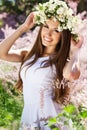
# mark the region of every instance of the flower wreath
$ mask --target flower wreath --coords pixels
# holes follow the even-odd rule
[[[36,11],[35,20],[36,24],[43,24],[45,23],[47,19],[52,18],[53,18],[54,21],[57,21],[55,20],[59,21],[60,25],[58,25],[58,31],[68,30],[66,29],[68,29],[74,37],[75,38],[79,37],[78,36],[77,33],[78,35],[77,29],[81,24],[82,23],[81,19],[77,16],[73,16],[73,10],[69,7],[67,6],[66,2],[59,0],[48,0],[50,1],[42,4],[40,2],[38,6],[36,6],[35,11]],[[76,38],[75,40],[77,40]]]

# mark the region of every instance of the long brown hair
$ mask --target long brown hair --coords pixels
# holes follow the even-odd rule
[[[70,44],[71,38],[71,34],[69,30],[63,30],[61,34],[61,37],[59,42],[56,47],[55,52],[52,58],[49,59],[48,64],[49,65],[53,65],[54,63],[56,70],[56,79],[59,79],[60,83],[63,78],[63,69],[66,63],[68,56],[69,58]],[[37,60],[37,59],[43,55],[44,51],[44,46],[42,45],[41,36],[41,31],[42,27],[41,27],[38,34],[36,41],[33,47],[29,53],[28,52],[26,56],[25,56],[21,65],[22,66],[24,62],[30,58],[34,55],[35,56],[33,60],[33,61],[28,64],[27,63],[28,67],[30,64],[30,66],[34,64]],[[56,92],[55,90],[55,100],[58,96],[59,98],[62,94],[62,89],[61,87],[59,91],[58,88],[55,88]],[[20,77],[20,70],[19,73],[19,79],[16,85],[16,86],[18,89],[22,89],[22,81]],[[21,71],[21,68],[20,69]]]

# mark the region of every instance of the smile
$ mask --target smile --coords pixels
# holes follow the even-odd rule
[[[44,41],[48,42],[52,42],[52,39],[50,38],[44,37]]]

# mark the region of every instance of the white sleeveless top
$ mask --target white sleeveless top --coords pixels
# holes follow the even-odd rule
[[[44,125],[48,118],[56,116],[58,114],[58,111],[60,112],[60,106],[58,105],[59,110],[57,111],[56,108],[55,109],[54,103],[52,99],[53,98],[53,83],[56,75],[56,73],[55,73],[55,67],[53,66],[53,67],[49,66],[49,67],[42,68],[43,65],[44,63],[42,64],[42,66],[41,66],[42,61],[47,60],[49,59],[49,57],[41,57],[41,58],[38,58],[38,60],[31,66],[30,67],[22,67],[22,69],[20,74],[23,82],[23,95],[24,95],[24,109],[23,109],[22,117],[21,117],[21,127],[20,127],[20,130],[25,130],[26,127],[26,130],[30,130],[32,127],[38,127],[38,128],[44,129],[44,130],[48,130],[49,128],[48,128],[45,126]],[[25,66],[28,62],[30,62],[34,57],[32,57],[32,58],[26,61],[26,63],[23,66]]]

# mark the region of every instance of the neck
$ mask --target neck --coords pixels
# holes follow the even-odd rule
[[[44,54],[47,55],[51,55],[55,53],[55,49],[52,48],[48,49],[47,48],[44,50]]]

